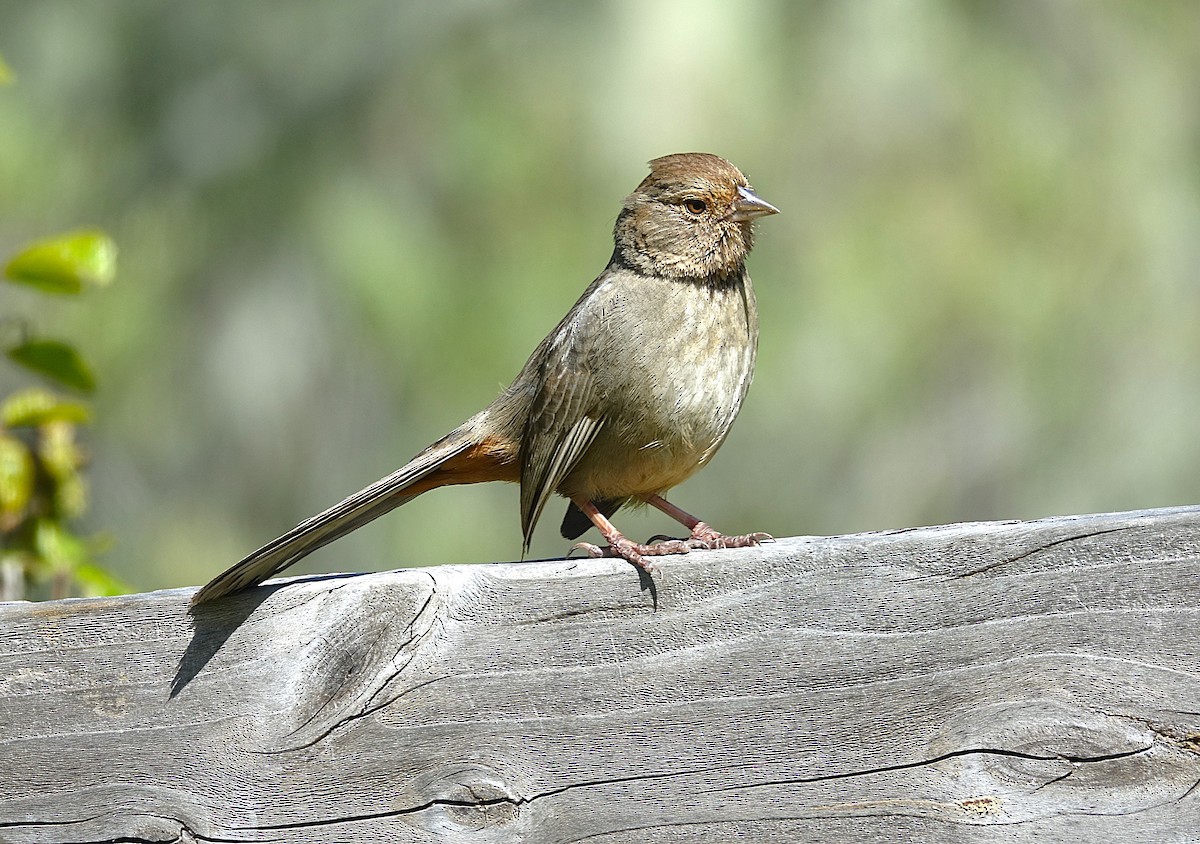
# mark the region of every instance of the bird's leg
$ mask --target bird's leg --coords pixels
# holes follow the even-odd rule
[[[757,546],[765,541],[773,541],[773,537],[766,533],[760,532],[742,535],[728,536],[721,534],[702,521],[657,495],[649,495],[642,500],[660,510],[690,530],[692,536],[687,540],[680,540],[692,548],[703,549],[713,549],[747,547]]]
[[[635,543],[619,532],[615,527],[594,505],[590,500],[582,497],[572,497],[572,500],[591,521],[609,544],[603,547],[584,542],[577,543],[571,548],[582,550],[592,557],[620,557],[649,572],[655,568],[645,557],[688,553],[693,546],[690,541],[674,540],[646,545]]]

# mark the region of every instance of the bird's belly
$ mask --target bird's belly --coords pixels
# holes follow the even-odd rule
[[[604,385],[609,395],[627,397],[615,406],[608,405],[604,428],[561,487],[564,491],[597,499],[662,493],[688,478],[706,464],[722,444],[738,412],[753,372],[755,345],[741,297],[730,297],[700,314],[677,320],[662,314],[642,332],[642,336]]]
[[[632,448],[629,444],[610,438],[599,439],[561,486],[570,495],[580,494],[592,500],[661,493],[681,483],[701,468],[705,460],[706,451],[696,449],[682,450],[657,440],[638,449]]]

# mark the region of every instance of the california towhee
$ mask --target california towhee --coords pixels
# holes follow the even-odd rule
[[[682,553],[691,549],[751,546],[769,538],[766,534],[724,536],[660,497],[706,464],[725,440],[752,379],[758,336],[757,305],[744,263],[753,243],[752,221],[778,211],[753,193],[744,175],[728,161],[708,153],[667,155],[650,162],[650,173],[626,200],[614,226],[615,250],[606,268],[535,351],[511,385],[484,410],[424,450],[398,470],[256,550],[194,594],[193,606],[258,584],[317,549],[428,490],[446,485],[496,481],[518,482],[525,549],[551,492],[571,500],[561,527],[563,537],[574,540],[594,524],[609,546],[577,545],[593,556],[615,555],[648,569],[647,556]],[[692,531],[690,538],[642,545],[625,538],[607,518],[632,499],[660,509]]]

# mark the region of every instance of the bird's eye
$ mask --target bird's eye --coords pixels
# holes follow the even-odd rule
[[[688,212],[694,215],[699,215],[703,213],[707,210],[707,204],[702,200],[694,198],[691,198],[684,201],[684,206]]]

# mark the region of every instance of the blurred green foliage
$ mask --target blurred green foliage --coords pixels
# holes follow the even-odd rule
[[[84,475],[85,454],[77,439],[78,428],[91,422],[88,406],[36,385],[0,398],[0,601],[38,597],[62,598],[72,594],[117,594],[124,590],[123,585],[93,562],[93,543],[77,535],[75,524],[87,509],[88,497]],[[108,284],[115,273],[116,245],[100,231],[83,231],[41,240],[24,248],[5,266],[4,277],[7,281],[28,286],[43,293],[76,295],[88,285]],[[21,336],[3,349],[9,361],[51,382],[86,394],[96,387],[90,369],[74,346],[63,341]],[[24,336],[30,329],[6,313],[7,328]]]
[[[721,455],[673,498],[724,531],[835,533],[969,519],[1013,518],[1196,502],[1200,497],[1200,284],[1200,10],[1188,2],[864,0],[556,4],[543,2],[160,4],[129,0],[90,5],[46,0],[0,7],[0,50],[21,79],[0,94],[0,254],[70,219],[93,219],[122,245],[122,282],[87,304],[46,308],[29,289],[0,289],[0,314],[18,308],[83,346],[104,378],[89,439],[96,498],[89,517],[119,539],[111,564],[138,589],[200,583],[265,540],[383,474],[492,399],[608,258],[616,209],[655,155],[701,149],[728,156],[783,213],[762,223],[751,265],[764,321],[758,373],[739,421]],[[307,571],[512,559],[520,547],[515,490],[484,487],[438,491],[313,556]],[[617,523],[634,537],[672,529],[656,514],[630,513]],[[560,556],[566,549],[547,517],[533,553]]]

